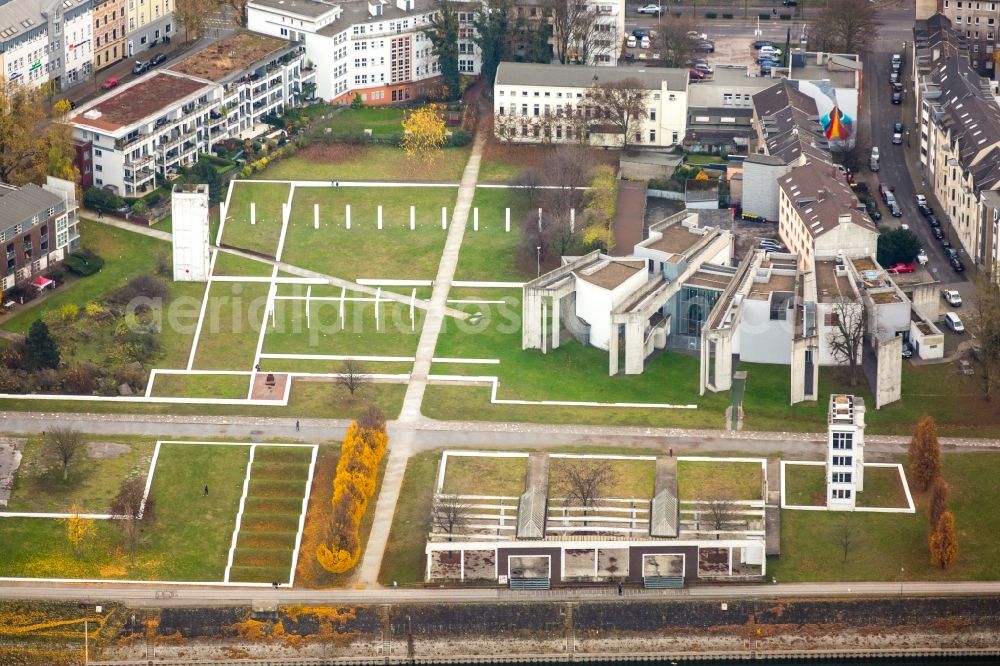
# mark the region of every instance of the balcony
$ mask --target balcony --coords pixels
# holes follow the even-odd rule
[[[115,150],[120,152],[121,151],[143,139],[148,138],[149,135],[137,134],[134,136],[121,138],[115,141]]]
[[[150,167],[142,167],[144,168],[136,169],[131,171],[127,170],[124,173],[124,181],[131,184],[137,188],[144,182],[154,178],[156,172]]]
[[[186,139],[193,137],[196,133],[195,128],[190,130],[181,132],[172,136],[166,140],[159,142],[156,146],[157,150],[163,151],[175,146]]]
[[[154,159],[154,155],[150,154],[134,158],[126,159],[125,164],[126,168],[138,169],[150,163]]]

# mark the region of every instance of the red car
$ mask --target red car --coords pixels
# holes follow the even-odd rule
[[[689,79],[693,81],[696,80],[702,80],[708,77],[706,73],[693,68],[689,70]]]
[[[889,273],[895,274],[899,274],[912,273],[915,271],[915,265],[912,263],[903,263],[901,262],[894,265],[887,269]]]
[[[103,89],[108,90],[115,88],[119,85],[119,79],[112,76],[105,80],[101,86]]]

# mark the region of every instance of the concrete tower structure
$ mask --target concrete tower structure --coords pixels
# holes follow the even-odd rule
[[[173,251],[174,281],[204,282],[208,280],[210,265],[209,240],[209,186],[204,184],[175,186],[172,193]]]
[[[864,453],[865,406],[863,398],[851,395],[839,394],[831,394],[828,421],[828,450],[826,462],[827,504],[828,509],[853,511],[856,503],[857,493],[863,491],[864,483],[863,473]]]

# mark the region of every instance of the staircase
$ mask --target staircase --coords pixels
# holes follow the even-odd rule
[[[550,589],[550,578],[511,578],[509,582],[509,588],[512,590],[546,590]]]
[[[649,589],[680,589],[684,587],[684,580],[683,576],[647,576],[643,578],[644,588]]]

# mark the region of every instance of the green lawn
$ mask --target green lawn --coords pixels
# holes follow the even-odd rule
[[[220,370],[252,370],[262,318],[266,303],[269,286],[263,283],[221,283],[212,284],[209,295],[193,369]]]
[[[321,124],[332,128],[334,136],[358,136],[363,135],[365,129],[371,129],[373,135],[386,137],[402,133],[402,124],[405,111],[401,108],[393,107],[363,107],[358,109],[346,108],[335,114],[332,120]]]
[[[272,273],[272,266],[266,263],[231,254],[223,251],[218,251],[213,270],[213,276],[239,276],[262,277],[270,277]]]
[[[447,148],[436,162],[430,167],[422,163],[407,158],[399,148],[393,146],[337,144],[329,145],[315,144],[299,151],[293,156],[274,163],[256,177],[262,179],[289,180],[348,180],[454,182],[460,181],[471,150],[469,146],[461,148]]]
[[[895,508],[906,508],[907,502],[904,487],[897,468],[887,468],[866,466],[864,470],[864,490],[857,495],[857,506],[864,507]]]
[[[527,208],[525,201],[510,190],[486,188],[477,188],[472,206],[479,209],[479,231],[473,231],[473,214],[470,210],[470,218],[464,235],[455,276],[457,280],[522,281],[535,278],[533,261],[530,270],[524,271],[518,260],[518,248],[521,242],[521,227]],[[511,231],[505,233],[505,211],[510,207]]]
[[[320,373],[324,374],[343,372],[345,361],[339,360],[300,359],[263,359],[262,367],[274,372]],[[355,368],[360,367],[360,373],[395,374],[407,374],[412,370],[413,362],[389,362],[355,361]]]
[[[528,458],[449,456],[444,481],[443,492],[451,494],[509,496],[520,496],[525,490],[525,478],[528,462]]]
[[[946,571],[931,565],[928,547],[929,522],[927,510],[927,493],[914,496],[917,514],[851,513],[783,510],[781,556],[767,568],[781,582],[851,580],[899,580],[901,566],[906,580],[997,580],[1000,576],[1000,561],[996,556],[996,535],[1000,533],[1000,513],[992,509],[1000,500],[1000,489],[995,480],[995,470],[1000,463],[1000,454],[989,452],[943,454],[944,477],[950,485],[950,509],[955,513],[959,544],[958,561]],[[846,563],[834,536],[837,527],[845,518],[858,529]]]
[[[430,513],[439,459],[441,451],[428,451],[411,456],[408,461],[400,492],[400,500],[396,505],[391,529],[382,560],[379,581],[382,585],[391,585],[395,580],[401,584],[412,584],[422,582],[425,564],[424,545],[430,526]]]
[[[826,506],[826,498],[825,465],[786,465],[784,482],[785,486],[785,502],[790,505],[807,506]]]
[[[154,397],[192,397],[221,399],[222,398],[245,399],[249,388],[250,377],[246,375],[221,375],[205,374],[199,375],[157,374],[151,394]]]
[[[139,438],[86,436],[88,448],[80,452],[70,464],[68,478],[63,481],[61,469],[52,456],[43,436],[28,436],[23,457],[16,476],[11,498],[5,511],[69,513],[75,502],[86,513],[106,513],[122,480],[131,476],[147,474],[155,442]],[[98,447],[102,447],[110,453],[102,453]]]
[[[270,257],[276,256],[282,225],[282,204],[287,202],[290,191],[290,185],[282,183],[237,182],[233,185],[233,189],[226,216],[222,239],[223,244],[249,250]],[[255,203],[254,224],[251,224],[251,203]]]
[[[120,537],[111,521],[96,521],[94,535],[75,557],[66,540],[64,522],[52,519],[6,519],[0,522],[0,575],[8,576],[206,581],[222,581],[249,453],[249,447],[169,444],[161,446],[150,494],[156,501],[156,516],[143,530],[143,545],[138,549],[134,566],[119,547]],[[202,494],[205,485],[209,486],[209,496]]]
[[[738,500],[762,500],[762,472],[760,463],[718,461],[720,462],[679,461],[677,467],[678,490],[679,498],[685,500],[731,499]]]
[[[655,471],[655,462],[640,460],[616,460],[610,459],[588,460],[556,458],[550,458],[548,494],[550,498],[559,497],[567,497],[568,489],[562,473],[569,465],[597,466],[611,469],[613,474],[611,482],[599,492],[601,497],[625,499],[651,499],[654,493]]]
[[[441,208],[446,208],[450,217],[458,190],[451,188],[329,188],[296,188],[282,259],[301,267],[353,280],[359,278],[435,279],[447,232],[441,229]],[[383,213],[383,230],[377,229],[377,209],[381,204]],[[415,231],[409,228],[410,206],[415,206]],[[346,230],[346,205],[351,205],[351,230]],[[314,207],[319,204],[320,229],[314,227]]]

